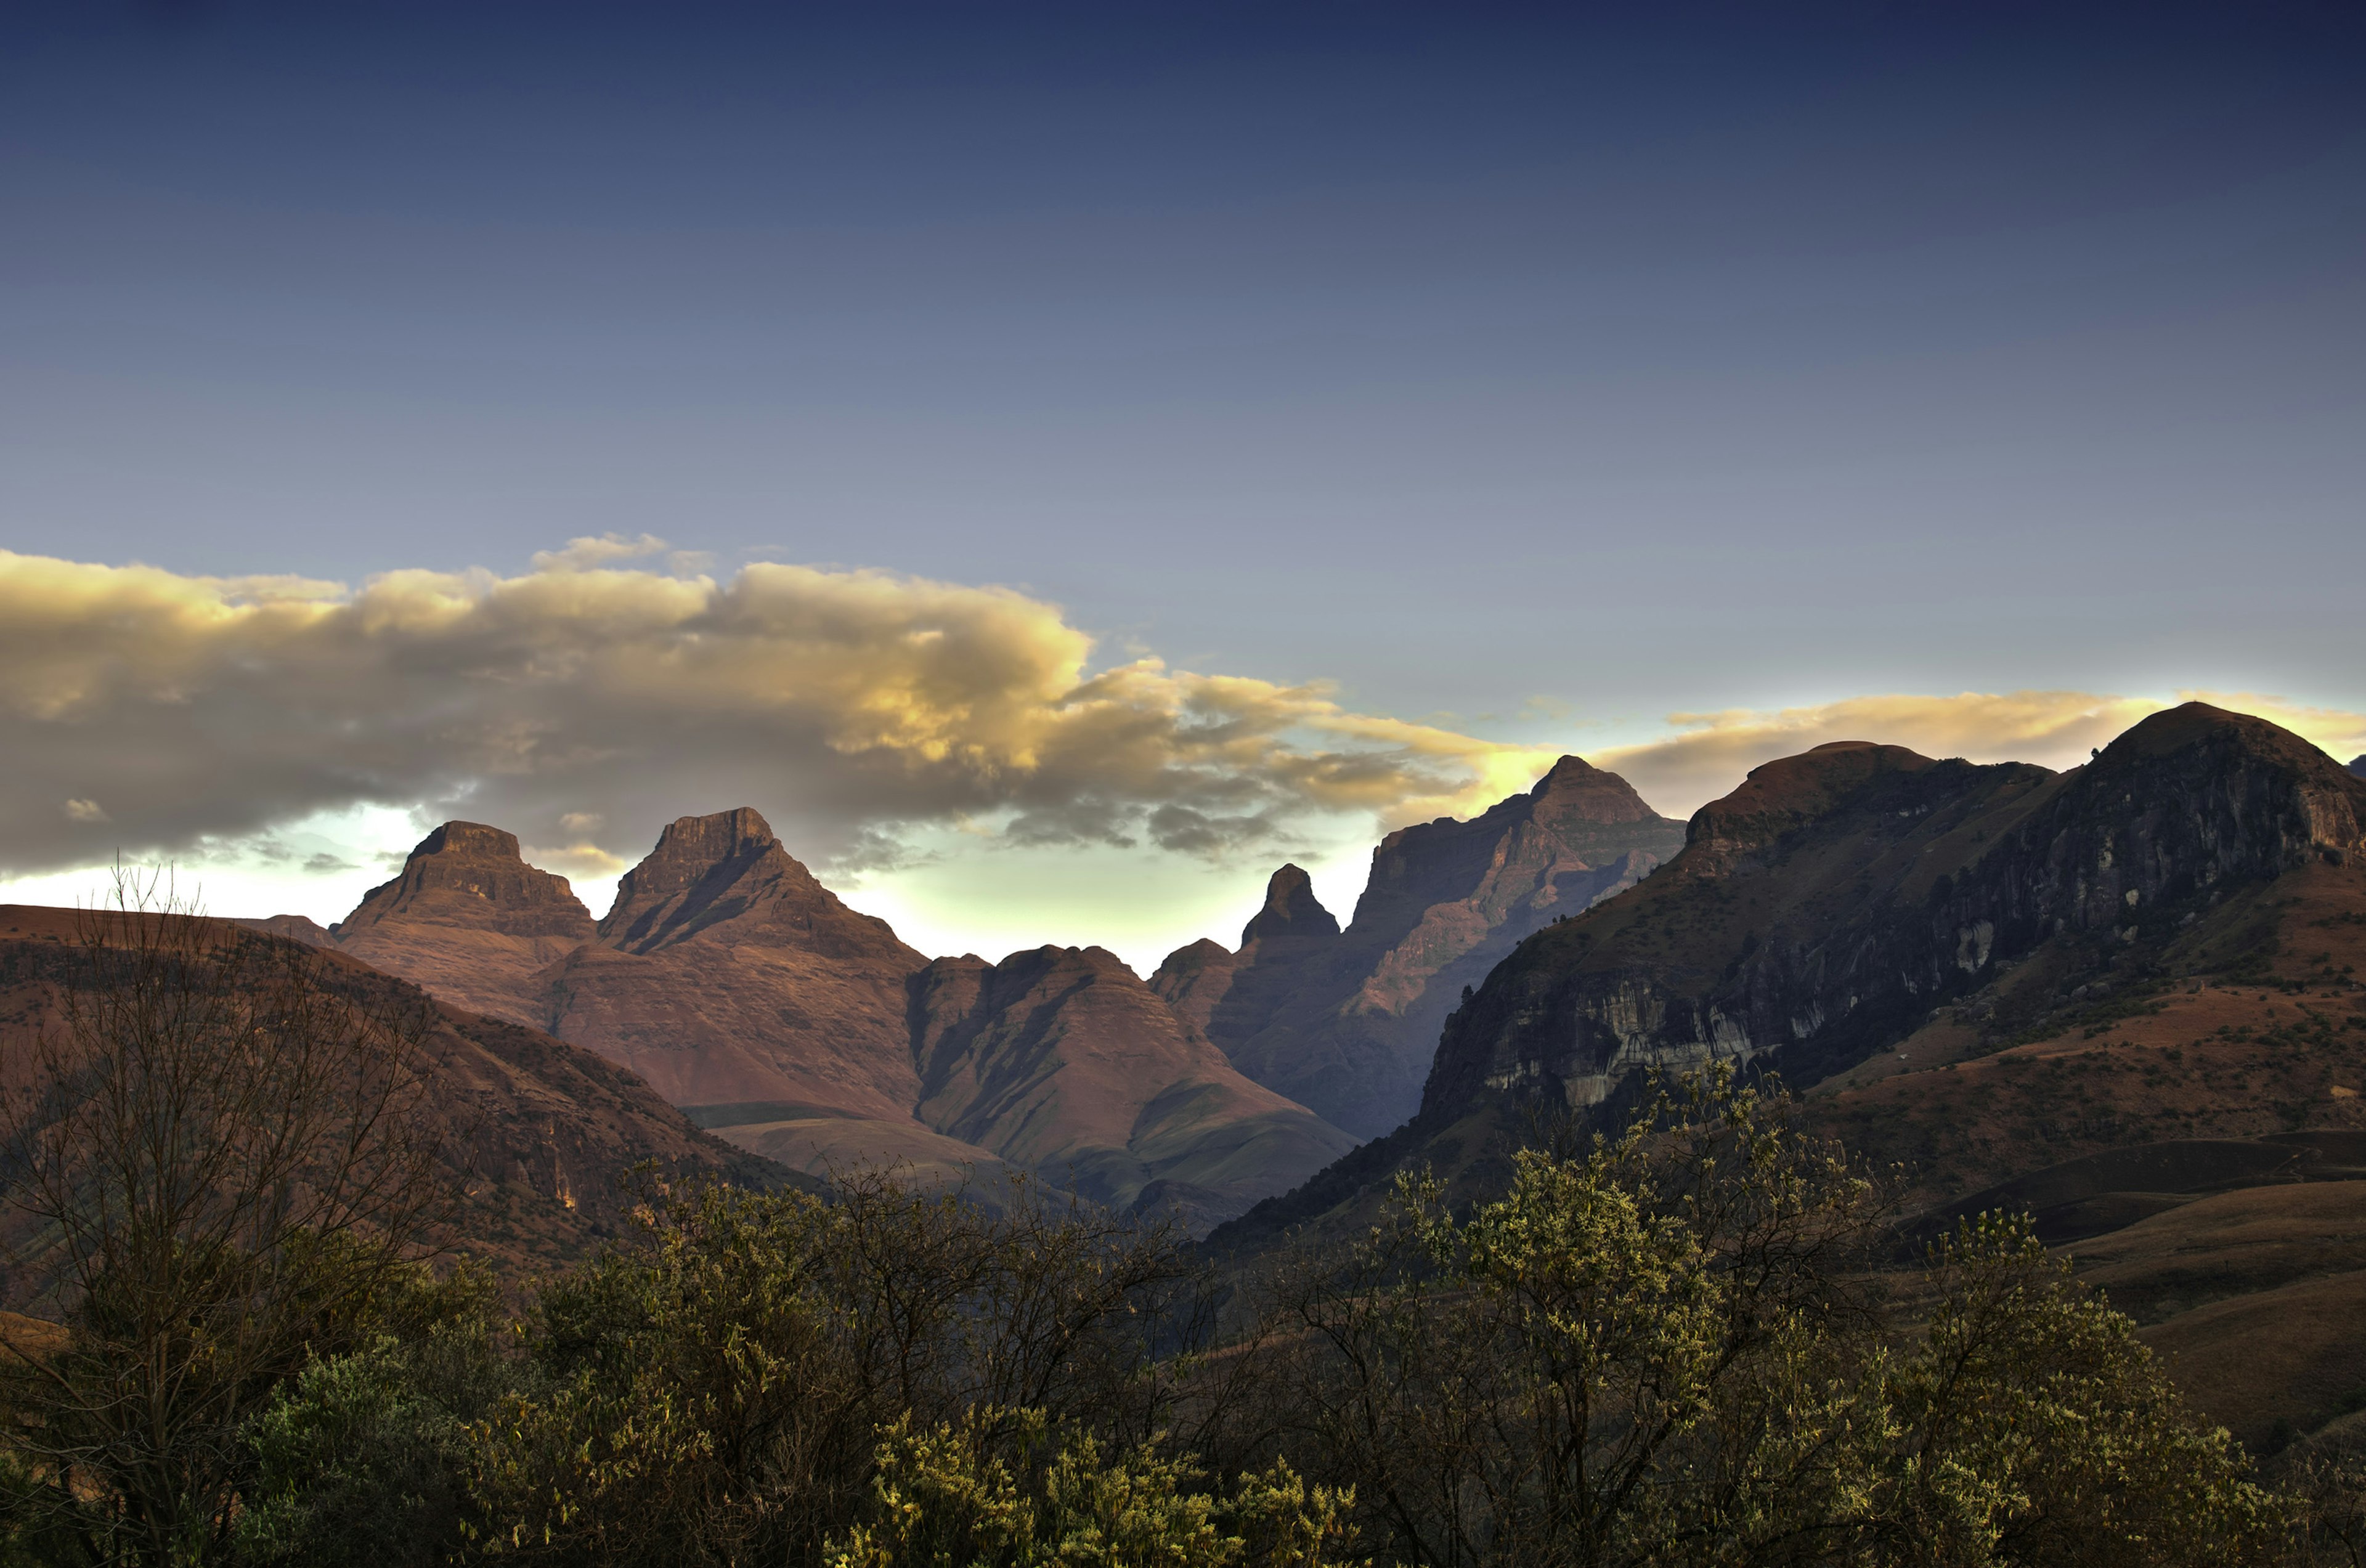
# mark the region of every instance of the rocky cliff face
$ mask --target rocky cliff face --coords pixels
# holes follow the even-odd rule
[[[1441,1025],[1462,994],[1527,935],[1634,884],[1683,845],[1683,825],[1658,816],[1619,777],[1565,756],[1533,788],[1466,822],[1447,818],[1391,833],[1375,852],[1369,883],[1346,931],[1306,918],[1289,924],[1290,943],[1279,942],[1276,898],[1313,900],[1296,867],[1284,867],[1227,967],[1202,942],[1171,954],[1151,983],[1201,1026],[1246,1075],[1302,1102],[1358,1136],[1377,1136],[1414,1113]]]
[[[463,1007],[521,1023],[545,1022],[535,982],[536,973],[594,935],[593,922],[566,880],[524,863],[515,835],[485,825],[456,821],[439,826],[412,851],[399,876],[374,889],[329,933],[340,949],[388,972],[398,974]]]
[[[910,989],[915,1045],[923,1081],[918,1116],[936,1131],[990,1150],[1005,1160],[1071,1179],[1080,1192],[1113,1206],[1177,1210],[1198,1227],[1230,1218],[1263,1196],[1290,1189],[1352,1146],[1355,1141],[1292,1102],[1247,1080],[1194,1028],[1175,1014],[1116,957],[1103,950],[1046,947],[987,964],[973,957],[940,959],[913,977]]]
[[[1936,761],[1888,745],[1844,741],[1760,766],[1738,790],[1694,815],[1683,853],[1626,894],[1525,941],[1449,1019],[1415,1120],[1215,1238],[1243,1247],[1284,1224],[1359,1211],[1405,1161],[1423,1161],[1481,1186],[1501,1174],[1503,1153],[1539,1119],[1613,1113],[1645,1066],[1692,1066],[1713,1057],[1748,1059],[1838,1107],[1832,1124],[1880,1158],[1913,1160],[1941,1186],[1970,1187],[2217,1114],[2248,1138],[2259,1105],[2192,1083],[2136,1122],[2083,1112],[2124,1091],[2128,1063],[2056,1042],[2067,1028],[2088,1042],[2129,1018],[2185,1010],[2209,1030],[2227,1020],[2213,975],[2253,975],[2304,931],[2310,977],[2350,987],[2315,950],[2366,921],[2366,783],[2297,737],[2251,717],[2189,704],[2134,727],[2081,770]],[[2055,1064],[2044,1079],[2016,1075],[2022,1052],[2103,1058],[2086,1089]],[[2000,1082],[2019,1094],[2053,1085],[2066,1103],[2032,1102],[2006,1127],[1989,1113]],[[2242,1054],[2259,1023],[2235,1032],[2161,1038],[2185,1049]],[[2270,1052],[2279,1079],[2331,1069]],[[2341,886],[2350,902],[2308,906],[2319,882]],[[2303,1099],[2270,1110],[2285,1127],[2310,1114]],[[2338,1029],[2310,1011],[2304,1029]],[[2152,1061],[2140,1082],[2168,1081]]]
[[[2228,890],[2312,862],[2356,855],[2366,829],[2366,784],[2274,725],[2194,704],[2144,720],[2085,767],[2059,776],[2028,765],[1936,762],[1898,748],[1842,742],[1761,768],[1734,794],[1696,814],[1684,853],[1634,894],[1526,943],[1448,1024],[1425,1099],[1424,1119],[1451,1118],[1496,1095],[1581,1107],[1605,1099],[1635,1066],[1763,1055],[1796,1085],[1810,1084],[1904,1037],[1941,1003],[1981,988],[2004,965],[2060,937],[2131,943],[2198,918]]]
[[[926,963],[882,921],[850,909],[788,854],[759,813],[744,808],[671,823],[648,857],[626,874],[597,935],[541,976],[549,1030],[631,1066],[674,1103],[693,1107],[710,1125],[822,1115],[908,1122],[918,1089],[905,1017],[904,979]]]

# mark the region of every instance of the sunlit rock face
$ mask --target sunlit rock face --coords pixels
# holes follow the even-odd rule
[[[1371,874],[1347,929],[1339,931],[1294,866],[1278,873],[1236,954],[1203,942],[1172,953],[1151,982],[1253,1077],[1303,1102],[1358,1136],[1372,1137],[1397,1125],[1415,1111],[1442,1024],[1462,996],[1524,938],[1635,884],[1684,844],[1684,825],[1655,814],[1621,778],[1566,756],[1533,788],[1466,822],[1445,818],[1392,832],[1374,852]]]
[[[1304,1179],[1355,1142],[1290,1100],[1251,1082],[1113,956],[1098,949],[1046,949],[990,965],[974,957],[930,961],[899,941],[886,922],[849,908],[788,852],[755,810],[678,818],[620,883],[614,907],[595,926],[562,880],[524,864],[514,836],[476,824],[448,823],[423,840],[404,870],[335,928],[334,942],[462,1005],[546,1031],[641,1075],[659,1094],[732,1143],[815,1176],[866,1166],[895,1166],[922,1182],[997,1179],[1007,1166],[1037,1170],[1104,1203],[1177,1214],[1201,1230]],[[1273,919],[1303,920],[1335,940],[1338,928],[1304,890]]]
[[[339,948],[378,968],[409,978],[457,1005],[535,1027],[546,1022],[536,975],[595,935],[595,924],[565,879],[525,863],[515,835],[486,825],[453,820],[435,829],[411,852],[400,875],[367,893],[355,909],[328,932]]]
[[[596,937],[542,976],[548,1029],[633,1067],[678,1105],[694,1106],[714,1125],[803,1114],[909,1121],[918,1089],[905,1014],[904,980],[928,960],[898,940],[886,922],[849,908],[787,852],[759,813],[741,808],[673,821],[647,857],[625,874]]]

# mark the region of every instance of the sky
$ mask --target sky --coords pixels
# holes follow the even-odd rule
[[[1627,773],[1660,809],[1682,816],[1770,756],[1842,736],[2069,766],[2135,716],[2193,693],[2278,717],[2345,757],[2366,749],[2358,591],[2366,559],[2366,15],[2345,6],[1225,6],[25,4],[0,2],[0,896],[71,903],[115,855],[176,861],[220,912],[341,914],[433,822],[457,814],[510,827],[593,907],[672,816],[753,804],[831,884],[930,952],[1098,941],[1142,967],[1183,940],[1234,935],[1278,860],[1299,858],[1344,916],[1380,830],[1485,806],[1570,750]]]

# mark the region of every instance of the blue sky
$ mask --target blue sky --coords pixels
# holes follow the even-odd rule
[[[291,573],[353,585],[396,570],[515,577],[573,537],[654,535],[723,582],[751,560],[861,569],[1019,591],[1094,641],[1093,670],[1152,653],[1175,670],[1335,687],[1345,707],[1519,748],[1604,750],[1664,736],[1669,714],[1825,706],[1878,694],[2248,692],[2346,713],[2363,709],[2355,588],[2366,565],[2366,23],[2351,6],[1619,7],[227,6],[0,7],[0,545],[21,554],[203,577]],[[978,942],[1139,923],[1144,863],[1176,880],[1130,953],[1245,900],[1271,857],[1242,846],[1234,864],[1083,843],[975,862],[952,840],[930,930],[956,942],[982,880],[1042,917],[976,927]],[[1296,841],[1332,854],[1335,899],[1373,824],[1344,818]],[[636,854],[657,807],[618,806],[606,852]],[[918,816],[892,825],[914,843],[975,830]]]

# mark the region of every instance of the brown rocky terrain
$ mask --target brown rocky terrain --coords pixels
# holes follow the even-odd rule
[[[447,1169],[468,1192],[451,1240],[457,1250],[490,1259],[512,1277],[571,1258],[593,1241],[618,1233],[627,1198],[622,1179],[645,1160],[670,1175],[712,1174],[743,1184],[774,1186],[791,1174],[698,1130],[637,1077],[590,1053],[530,1029],[441,1003],[430,1003],[426,1055],[439,1065],[433,1106],[448,1149]],[[76,953],[84,917],[75,910],[0,905],[0,1077],[21,1074],[39,1031],[56,1027],[60,979]],[[321,980],[366,997],[416,990],[344,953],[321,953]]]
[[[1653,812],[1623,780],[1569,755],[1530,789],[1465,822],[1448,818],[1392,832],[1375,851],[1369,882],[1344,932],[1314,899],[1303,873],[1290,865],[1275,874],[1265,907],[1245,930],[1237,953],[1204,941],[1170,954],[1151,985],[1212,1039],[1248,1077],[1301,1101],[1358,1137],[1377,1137],[1415,1111],[1440,1027],[1458,1001],[1525,938],[1633,885],[1684,845],[1684,826]]]
[[[2264,1450],[2366,1417],[2366,782],[2272,724],[2193,704],[2147,719],[2073,772],[1933,761],[1897,748],[1842,743],[1768,765],[1692,819],[1685,851],[1642,885],[1524,943],[1448,1022],[1417,1120],[1211,1238],[1221,1247],[1257,1246],[1286,1223],[1339,1223],[1368,1211],[1391,1170],[1425,1160],[1470,1190],[1497,1179],[1506,1151],[1541,1121],[1623,1115],[1647,1068],[1741,1059],[1805,1091],[1808,1115],[1865,1157],[1912,1169],[1909,1219],[1924,1229],[1985,1208],[2021,1209],[2137,1320],[2200,1406]]]
[[[643,1072],[660,1092],[715,1126],[813,1114],[908,1123],[918,1089],[906,1019],[905,979],[927,962],[883,921],[850,909],[788,854],[759,813],[745,808],[671,823],[648,857],[626,874],[592,941],[539,976],[550,1030]]]
[[[1351,1147],[1355,1141],[1292,1101],[1246,1080],[1198,1030],[1175,1013],[1118,959],[1104,950],[1046,947],[990,965],[974,957],[941,959],[912,978],[915,1044],[923,1081],[918,1114],[929,1126],[1020,1165],[1059,1176],[1089,1198],[1117,1207],[1148,1206],[1176,1211],[1200,1226],[1239,1213],[1258,1198],[1297,1184]]]
[[[514,834],[479,824],[454,821],[439,826],[413,850],[398,877],[370,891],[330,932],[339,949],[381,969],[400,975],[461,1007],[537,1027],[546,1021],[535,976],[594,935],[594,923],[565,879],[524,863]],[[262,927],[300,937],[281,915]]]
[[[1298,1106],[1249,1082],[1108,953],[1021,954],[992,967],[975,958],[930,964],[881,920],[849,908],[787,852],[758,813],[745,809],[677,820],[620,884],[614,907],[594,926],[561,880],[524,864],[513,836],[470,824],[446,824],[415,850],[401,876],[374,892],[333,933],[337,943],[448,998],[548,1032],[628,1067],[717,1136],[809,1174],[889,1164],[922,1179],[997,1179],[1005,1165],[1042,1170],[1121,1207],[1150,1198],[1205,1225],[1300,1181],[1353,1143]],[[985,976],[956,1004],[962,976]],[[1008,978],[1042,969],[1042,984]]]

